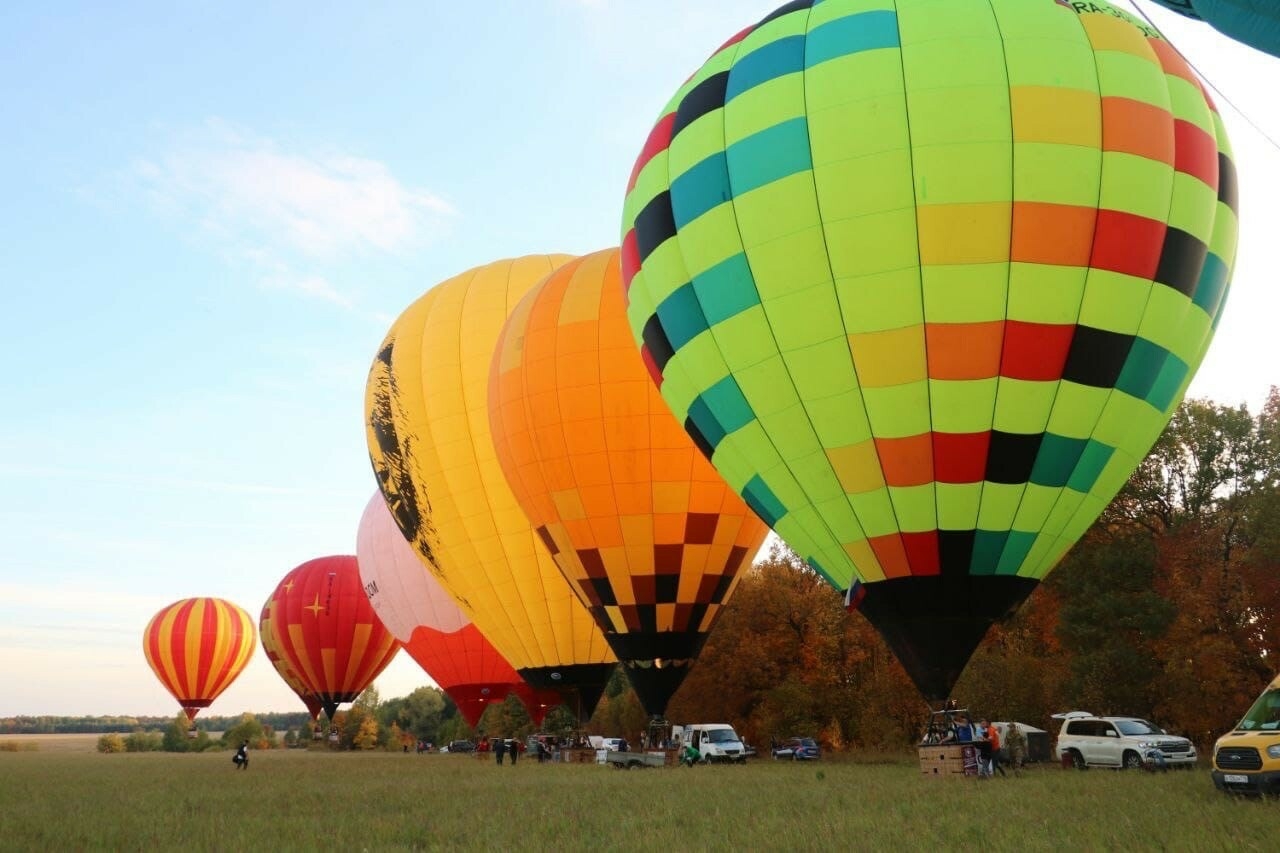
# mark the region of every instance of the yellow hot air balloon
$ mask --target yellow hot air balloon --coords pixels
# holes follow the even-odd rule
[[[500,331],[510,311],[539,280],[568,260],[569,256],[530,256],[481,266],[436,285],[406,310],[392,326],[372,366],[366,390],[366,421],[369,452],[379,486],[403,534],[473,622],[532,687],[577,692],[580,715],[590,713],[617,661],[586,608],[562,576],[518,504],[499,465],[491,434],[487,408],[489,365]]]
[[[670,412],[648,374],[628,328],[617,248],[573,260],[546,277],[513,311],[499,339],[490,374],[489,413],[499,459],[517,498],[568,580],[578,589],[622,663],[647,712],[660,716],[699,652],[736,582],[767,534],[767,528],[718,474]]]
[[[183,708],[192,721],[200,710],[208,707],[241,673],[251,657],[255,642],[255,633],[251,617],[240,607],[223,599],[205,597],[180,600],[162,609],[149,622],[144,632],[143,647],[147,661],[157,677]]]

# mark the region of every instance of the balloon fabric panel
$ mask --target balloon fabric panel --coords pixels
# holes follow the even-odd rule
[[[365,398],[370,456],[379,485],[402,532],[467,615],[527,681],[539,688],[582,686],[597,699],[616,660],[598,629],[559,573],[518,506],[496,460],[487,414],[488,366],[495,342],[509,311],[537,281],[569,258],[564,256],[535,256],[489,264],[437,285],[407,309],[393,325],[371,370]]]
[[[644,146],[627,189],[622,268],[632,330],[670,407],[720,471],[755,511],[838,589],[899,599],[881,621],[900,621],[910,599],[934,598],[934,613],[968,600],[966,637],[933,638],[955,650],[928,692],[955,676],[988,624],[1022,600],[1104,507],[1157,438],[1203,357],[1225,297],[1237,232],[1234,168],[1219,116],[1187,66],[1159,35],[1110,7],[1088,14],[1057,2],[849,2],[791,3],[721,48],[676,94]]]
[[[768,532],[701,454],[671,414],[645,371],[627,326],[616,248],[571,261],[548,276],[513,310],[495,349],[489,384],[489,411],[498,458],[517,498],[557,565],[584,601],[622,662],[649,712],[660,714],[736,584],[739,569],[750,562]]]
[[[255,642],[255,633],[250,616],[231,602],[215,598],[193,598],[177,602],[163,609],[151,619],[144,633],[144,653],[150,666],[162,683],[179,702],[191,719],[200,709],[208,707],[242,671],[251,656]]]

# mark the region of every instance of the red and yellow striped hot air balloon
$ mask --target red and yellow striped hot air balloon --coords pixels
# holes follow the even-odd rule
[[[356,556],[324,556],[304,563],[287,574],[275,590],[276,607],[272,615],[273,630],[282,656],[323,708],[328,718],[332,720],[339,704],[353,701],[385,668],[400,649],[400,644],[379,620],[362,589]]]
[[[223,599],[204,597],[180,600],[162,609],[149,622],[144,633],[143,647],[148,663],[164,686],[179,702],[189,719],[193,720],[200,710],[208,707],[240,674],[251,657],[255,642],[255,632],[251,618],[243,609]]]
[[[307,708],[313,722],[317,719],[321,710],[321,704],[310,691],[280,651],[279,640],[275,633],[274,613],[277,603],[274,590],[271,596],[264,604],[261,612],[259,624],[259,637],[264,650],[276,670],[288,687],[297,694]]]

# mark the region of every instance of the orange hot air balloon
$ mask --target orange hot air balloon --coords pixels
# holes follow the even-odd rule
[[[476,727],[487,704],[515,692],[526,705],[535,725],[540,725],[548,710],[562,702],[554,691],[536,691],[527,684],[459,608],[447,591],[437,582],[400,531],[380,492],[375,491],[364,511],[357,531],[357,556],[363,588],[379,618],[432,680],[451,698],[468,724]]]
[[[361,586],[356,556],[328,556],[311,560],[290,571],[279,584],[274,595],[278,603],[271,620],[280,651],[308,691],[318,699],[328,718],[332,720],[339,704],[351,702],[385,669],[401,646],[375,614]]]
[[[769,531],[714,469],[672,414],[646,370],[628,327],[617,248],[579,258],[553,271],[519,303],[508,319],[494,353],[489,384],[489,415],[499,461],[518,501],[560,569],[589,607],[649,713],[661,716],[735,586],[740,567],[748,565]]]
[[[279,641],[274,632],[273,611],[277,603],[273,591],[272,595],[263,606],[260,617],[259,628],[259,639],[273,666],[289,688],[297,694],[307,708],[313,721],[317,719],[321,710],[320,702],[309,691],[301,679],[280,652]]]
[[[191,721],[201,709],[207,708],[240,674],[251,657],[255,642],[255,634],[251,617],[242,608],[222,599],[205,597],[185,599],[165,607],[150,620],[144,633],[143,648],[149,665],[166,688],[177,700]]]

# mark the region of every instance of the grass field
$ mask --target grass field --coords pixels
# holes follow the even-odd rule
[[[621,770],[589,765],[540,765],[527,759],[514,768],[467,756],[287,751],[253,752],[250,770],[235,771],[228,752],[187,755],[148,753],[106,755],[52,751],[0,753],[0,849],[328,849],[805,850],[923,849],[1010,850],[1276,850],[1280,831],[1275,802],[1249,802],[1218,794],[1205,770],[1156,774],[1094,770],[1082,773],[1049,767],[1025,771],[1021,778],[958,781],[922,778],[913,761],[867,764],[837,758],[807,765],[761,759],[745,766]]]

